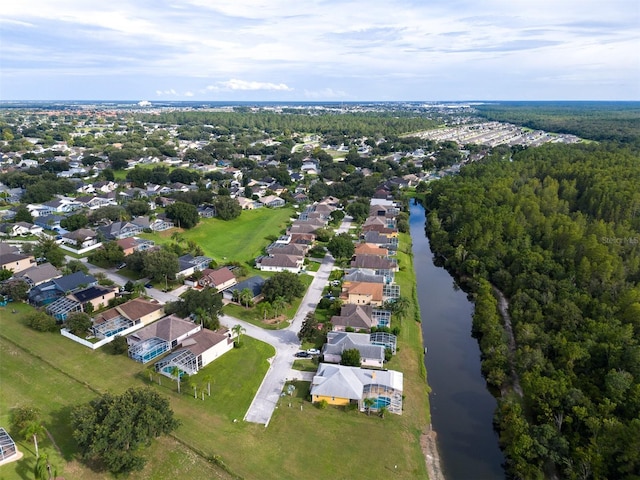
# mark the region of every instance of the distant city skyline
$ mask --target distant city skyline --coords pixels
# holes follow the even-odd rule
[[[567,0],[524,2],[501,0],[359,0],[349,1],[327,0],[302,1],[282,0],[115,0],[100,3],[75,0],[30,0],[4,5],[0,15],[0,100],[278,101],[543,100],[640,100],[640,6],[636,0]]]

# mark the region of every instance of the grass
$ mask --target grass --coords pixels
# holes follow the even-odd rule
[[[271,209],[265,208],[243,211],[239,217],[230,221],[226,221],[215,218],[203,219],[195,228],[188,230],[183,230],[181,233],[185,240],[192,240],[202,247],[205,254],[220,263],[227,263],[233,261],[244,263],[253,264],[253,260],[264,252],[264,247],[270,242],[269,238],[276,238],[282,233],[294,213],[292,208],[286,207],[278,209]],[[139,235],[159,244],[170,243],[174,228],[164,232]]]
[[[402,416],[388,414],[384,419],[337,407],[318,408],[308,401],[309,382],[295,382],[296,389],[293,396],[281,397],[268,428],[241,421],[269,365],[266,359],[274,354],[270,346],[244,336],[242,347],[229,352],[190,380],[198,385],[208,373],[213,379],[211,397],[194,399],[192,390],[185,385],[181,395],[176,392],[176,383],[163,376],[161,385],[150,383],[143,366],[123,356],[108,355],[100,350],[93,352],[56,334],[35,332],[24,325],[23,318],[32,307],[22,304],[11,305],[19,312],[13,316],[7,308],[0,308],[0,380],[0,422],[7,426],[11,407],[24,404],[34,405],[42,410],[47,428],[52,434],[61,450],[59,457],[50,441],[42,441],[43,450],[54,453],[58,473],[68,480],[113,477],[91,471],[74,459],[75,451],[68,420],[71,407],[88,400],[103,392],[119,393],[132,386],[150,386],[168,397],[176,416],[182,424],[172,437],[166,437],[154,442],[145,455],[151,460],[145,470],[128,477],[135,480],[146,478],[231,478],[226,471],[213,464],[224,464],[235,475],[247,479],[303,479],[312,470],[324,478],[348,478],[352,479],[391,478],[405,479],[426,478],[425,460],[420,447],[420,436],[428,424],[428,404],[420,326],[411,311],[401,322],[400,350],[388,367],[404,371],[404,410]],[[0,476],[9,480],[28,478],[34,457],[27,442],[19,445],[26,453],[24,460],[1,467]],[[414,278],[411,257],[404,248],[398,254],[401,270],[396,277],[405,296],[412,297]],[[406,246],[408,235],[400,239]]]

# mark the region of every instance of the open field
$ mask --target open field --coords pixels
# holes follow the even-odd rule
[[[322,473],[323,478],[371,479],[389,477],[410,479],[426,477],[425,461],[420,445],[420,436],[428,424],[428,409],[420,329],[411,311],[401,323],[400,350],[388,367],[404,371],[405,404],[402,416],[388,414],[384,419],[340,408],[319,409],[308,401],[308,383],[298,382],[293,397],[282,397],[268,428],[260,425],[245,423],[242,419],[268,367],[267,358],[273,355],[272,347],[249,338],[243,341],[243,346],[228,353],[190,380],[197,386],[198,399],[194,398],[192,388],[184,383],[182,394],[177,393],[176,384],[164,376],[158,385],[156,375],[151,383],[144,366],[121,356],[113,356],[99,351],[93,352],[56,334],[34,332],[21,322],[31,307],[15,303],[18,314],[12,314],[6,308],[0,308],[0,380],[0,422],[8,426],[10,408],[27,402],[43,410],[45,424],[62,452],[58,455],[48,440],[43,441],[43,449],[52,453],[60,472],[67,480],[111,477],[91,471],[73,458],[75,448],[68,422],[70,408],[103,392],[119,393],[132,386],[150,386],[168,397],[176,416],[182,423],[173,436],[154,442],[147,455],[149,462],[145,470],[128,477],[135,480],[145,478],[230,478],[229,474],[209,461],[214,457],[238,477],[249,479],[302,479],[311,471]],[[34,457],[29,443],[22,442],[19,447],[27,453],[24,460],[0,468],[0,478],[15,479],[24,478]],[[414,276],[410,256],[399,252],[401,271],[396,275],[404,296],[412,297]],[[205,375],[212,376],[211,395],[202,400],[200,394]],[[403,236],[402,245],[408,245],[409,236]]]
[[[221,220],[216,218],[204,219],[193,229],[181,231],[182,236],[187,240],[193,240],[201,247],[206,255],[212,257],[219,263],[234,261],[252,263],[255,258],[263,253],[264,247],[270,243],[268,237],[278,237],[283,231],[291,217],[295,215],[292,208],[287,207],[278,209],[263,208],[255,210],[244,210],[238,218],[228,221]],[[158,244],[171,243],[171,235],[177,230],[171,229],[164,232],[148,234],[141,234],[141,237],[153,240]]]

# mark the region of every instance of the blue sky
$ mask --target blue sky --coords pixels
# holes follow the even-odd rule
[[[25,0],[4,5],[0,14],[0,100],[202,100],[239,101],[278,100],[287,101],[496,100],[640,100],[640,3],[636,0],[358,0],[113,0]]]

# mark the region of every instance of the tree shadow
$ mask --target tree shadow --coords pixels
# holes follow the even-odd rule
[[[34,478],[35,458],[35,452],[33,456],[27,455],[23,446],[22,451],[24,455],[23,458],[17,461],[15,469],[16,474],[23,480],[31,480]]]
[[[71,424],[71,413],[74,407],[72,406],[66,406],[54,411],[50,413],[51,421],[44,425],[48,433],[47,443],[53,441],[53,447],[64,460],[68,462],[72,461],[77,448],[73,435],[73,428]]]

